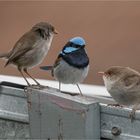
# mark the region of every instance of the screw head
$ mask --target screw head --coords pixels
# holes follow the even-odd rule
[[[117,136],[121,134],[121,129],[117,127],[112,127],[111,133],[115,136]]]

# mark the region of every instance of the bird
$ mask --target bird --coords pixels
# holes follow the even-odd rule
[[[39,64],[43,61],[49,50],[51,45],[54,34],[56,34],[58,33],[54,26],[47,22],[40,22],[36,24],[28,31],[16,42],[14,46],[10,51],[6,53],[0,54],[0,58],[4,58],[7,60],[5,66],[5,67],[10,64],[11,64],[17,67],[18,70],[27,83],[28,86],[32,86],[31,85],[28,81],[24,75],[25,72],[39,87],[40,85],[40,83],[34,78],[29,74],[28,69],[32,68]]]
[[[129,67],[116,66],[112,66],[104,72],[98,72],[101,73],[103,75],[103,79],[105,86],[107,89],[107,90],[116,102],[121,105],[128,106],[132,106],[132,110],[130,114],[130,117],[132,121],[135,117],[135,113],[138,108],[139,110],[140,100],[140,73],[137,71]]]
[[[41,69],[46,70],[51,70],[53,78],[54,77],[58,82],[59,80],[59,89],[61,92],[61,83],[68,84],[76,84],[81,95],[83,95],[81,90],[79,86],[79,83],[84,81],[84,80],[88,74],[89,68],[89,58],[85,49],[86,42],[85,41],[82,37],[77,36],[72,38],[65,44],[63,48],[60,52],[56,60],[53,65],[54,66],[44,66],[40,67]]]

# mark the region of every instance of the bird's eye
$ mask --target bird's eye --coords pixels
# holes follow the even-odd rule
[[[74,44],[75,49],[76,48],[80,48],[80,45],[78,45]]]
[[[55,32],[55,28],[53,27],[51,28],[52,32]]]
[[[112,72],[110,71],[107,72],[108,75],[112,75]]]

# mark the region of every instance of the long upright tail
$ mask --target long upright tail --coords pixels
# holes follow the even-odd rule
[[[47,70],[48,71],[53,69],[53,66],[41,66],[40,69],[45,70]]]
[[[0,58],[7,60],[9,55],[8,53],[2,53],[1,55],[0,53]],[[6,63],[4,67],[8,66],[7,65],[7,63]]]

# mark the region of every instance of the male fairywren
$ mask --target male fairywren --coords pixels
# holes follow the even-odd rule
[[[83,81],[86,77],[88,73],[89,69],[89,58],[85,50],[85,44],[86,46],[85,40],[81,37],[75,37],[71,39],[70,39],[63,48],[61,52],[59,54],[53,66],[44,66],[40,67],[41,69],[46,70],[51,70],[52,72],[52,77],[53,75],[55,79],[59,81],[59,90],[61,90],[61,83],[68,84],[76,84],[79,90],[81,95],[82,95],[81,89],[80,88],[78,84],[79,83]]]

